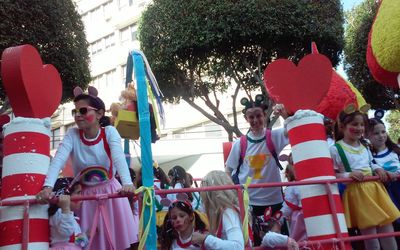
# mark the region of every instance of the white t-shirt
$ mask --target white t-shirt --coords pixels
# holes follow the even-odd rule
[[[241,227],[241,222],[238,213],[232,209],[229,208],[224,210],[223,214],[222,225],[222,231],[221,238],[216,237],[211,235],[207,236],[206,241],[205,239],[204,245],[206,249],[221,250],[227,250],[225,249],[234,250],[244,250],[244,242],[243,235]]]
[[[300,191],[298,186],[288,186],[285,190],[285,200],[299,207],[302,207],[301,200]],[[283,205],[280,211],[281,211],[283,216],[289,218],[293,212],[293,210],[288,206],[286,202],[283,202]]]
[[[386,149],[382,151],[375,155],[374,154],[374,159],[376,163],[382,167],[383,167],[384,170],[391,172],[400,173],[400,165],[399,154],[398,156],[395,152],[391,151],[387,148]]]
[[[280,170],[276,163],[276,162],[272,155],[269,151],[265,140],[258,143],[253,143],[248,140],[246,153],[240,168],[239,176],[239,180],[241,184],[245,183],[248,176],[252,177],[252,184],[262,183],[281,182]],[[250,201],[250,205],[265,206],[281,203],[283,201],[281,187],[273,187],[271,188],[252,188],[248,190]],[[271,130],[271,139],[274,145],[277,156],[288,143],[288,139],[284,134],[284,128]],[[226,162],[227,167],[235,172],[239,165],[240,151],[240,138],[234,142],[234,143]],[[265,128],[263,134],[264,135],[257,137],[251,132],[247,135],[254,140],[265,138]]]
[[[99,131],[98,135],[93,139],[80,138],[79,129],[77,128],[70,128],[67,132],[62,142],[58,148],[55,157],[52,159],[44,185],[53,187],[60,172],[63,168],[69,157],[71,156],[74,176],[76,176],[83,170],[92,166],[101,166],[108,170],[110,169],[110,160],[104,148],[104,144],[102,139],[100,139],[101,133],[101,128]],[[121,144],[121,138],[116,129],[112,126],[107,126],[105,129],[105,133],[110,150],[113,166],[113,175],[114,177],[117,170],[123,184],[124,185],[131,185],[132,182]]]
[[[372,163],[373,158],[371,151],[361,144],[356,147],[346,144],[343,140],[337,141],[342,147],[350,166],[351,170],[357,170],[362,172],[366,176],[372,176],[372,171],[380,167],[379,165]],[[331,146],[330,149],[331,156],[333,160],[334,164],[334,169],[339,172],[336,177],[349,177],[350,173],[346,171],[339,154],[336,146]]]
[[[50,232],[50,236],[51,244],[60,243],[64,243],[69,242],[71,236],[73,235],[77,235],[81,233],[81,229],[74,216],[73,212],[67,213],[62,213],[62,212],[61,208],[59,208],[54,215],[49,218]]]

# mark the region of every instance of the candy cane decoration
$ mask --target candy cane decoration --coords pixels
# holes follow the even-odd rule
[[[20,118],[16,118],[5,128],[3,169],[2,182],[2,191],[1,195],[2,201],[28,199],[32,199],[40,190],[46,176],[50,161],[50,120],[44,121],[38,119]],[[21,249],[23,226],[23,206],[12,206],[10,207],[1,207],[0,228],[0,247],[2,250],[15,249]],[[47,206],[37,205],[32,205],[29,211],[29,249],[47,249],[49,246],[49,230]]]
[[[14,113],[17,118],[7,125],[4,131],[4,150],[1,197],[2,201],[32,199],[41,190],[50,162],[50,119],[45,117],[51,116],[57,108],[61,100],[62,92],[61,78],[57,70],[51,65],[43,65],[40,55],[35,48],[30,45],[23,45],[16,47],[8,48],[3,52],[1,60],[1,74],[5,89]],[[28,229],[23,221],[24,210],[23,206],[0,207],[0,246],[1,250],[16,249],[36,249],[44,250],[49,248],[49,230],[47,206],[41,205],[34,205],[29,207],[29,230],[27,235],[23,235],[23,231]],[[27,238],[28,242],[23,242],[23,236]]]
[[[290,143],[292,147],[292,154],[297,180],[301,181],[310,180],[319,180],[336,179],[333,169],[333,162],[331,158],[328,144],[326,140],[325,128],[323,122],[323,116],[311,110],[298,110],[295,115],[287,119],[286,124]],[[342,237],[348,236],[343,207],[342,207],[338,188],[336,184],[332,184],[331,187],[333,198],[335,204],[340,231],[336,232],[333,215],[329,203],[329,198],[325,186],[321,185],[316,185],[300,186],[301,200],[303,206],[306,229],[309,240],[320,240],[330,238],[337,238],[340,232]],[[331,249],[331,246],[325,245],[322,249]],[[349,243],[346,248],[350,249]]]

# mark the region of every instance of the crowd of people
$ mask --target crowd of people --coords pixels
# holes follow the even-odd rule
[[[141,186],[141,174],[134,175],[127,165],[121,145],[121,139],[114,127],[108,125],[108,121],[104,115],[105,106],[93,89],[87,94],[76,90],[74,116],[77,127],[69,129],[52,160],[42,191],[37,194],[38,201],[45,204],[55,196],[59,197],[58,203],[50,205],[51,249],[136,249],[139,239],[138,200],[125,198],[72,202],[69,197],[76,195],[93,195],[119,192],[124,195],[133,195],[135,188]],[[280,187],[249,189],[249,225],[243,225],[244,219],[239,209],[237,190],[190,192],[179,194],[157,195],[154,199],[157,215],[158,248],[163,249],[243,249],[248,246],[286,247],[290,249],[299,249],[299,243],[307,239],[300,192],[297,186],[291,186],[284,189]],[[400,199],[399,182],[395,179],[400,170],[399,156],[400,148],[388,137],[384,123],[376,118],[368,119],[367,115],[357,109],[349,110],[344,109],[335,123],[326,123],[327,131],[331,131],[330,126],[335,125],[331,138],[333,142],[330,149],[337,177],[349,177],[355,180],[344,188],[342,200],[348,228],[356,228],[363,235],[399,230],[398,224]],[[281,166],[277,158],[289,142],[285,128],[269,130],[265,126],[268,120],[264,111],[269,107],[259,95],[255,100],[246,100],[243,113],[251,128],[245,136],[246,144],[240,139],[234,142],[223,171],[212,170],[201,181],[201,187],[228,185],[236,183],[245,184],[248,177],[252,177],[251,183],[281,182]],[[193,187],[194,181],[182,166],[175,166],[166,174],[155,162],[153,168],[155,184],[154,189],[179,189]],[[364,240],[364,249],[397,249],[396,239],[392,237]],[[71,156],[75,178],[58,178],[59,172]],[[288,155],[288,163],[284,172],[288,181],[296,181],[296,175],[292,160]],[[285,118],[289,116],[282,105],[275,105],[274,113]],[[379,175],[379,181],[362,182],[365,176]]]

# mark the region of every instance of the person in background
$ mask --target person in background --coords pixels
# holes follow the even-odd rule
[[[252,178],[251,184],[281,182],[281,176],[279,167],[277,157],[284,148],[289,143],[288,138],[283,128],[271,130],[271,141],[275,149],[275,156],[269,149],[266,142],[267,138],[266,117],[265,111],[268,107],[262,95],[257,95],[254,102],[243,98],[241,102],[245,107],[243,111],[245,119],[250,125],[250,129],[246,136],[247,142],[247,146],[243,160],[241,158],[241,140],[239,139],[233,143],[232,148],[225,164],[225,169],[228,174],[234,177],[236,175],[240,184],[245,184],[248,176]],[[282,187],[271,187],[267,188],[253,188],[248,190],[253,217],[263,215],[265,210],[271,206],[273,214],[281,209],[283,200],[282,191]],[[287,119],[288,115],[283,105],[276,105],[274,109],[275,114]],[[254,245],[257,246],[261,244],[261,239],[256,232],[255,228],[253,228],[254,233]]]
[[[168,175],[170,179],[171,187],[174,189],[190,188],[191,186],[188,180],[189,180],[187,176],[186,170],[182,167],[178,165],[175,166],[169,170]],[[176,200],[177,198],[177,194],[168,194],[167,197],[170,200]],[[186,193],[186,194],[190,202],[193,202],[193,194],[190,192]]]
[[[284,192],[284,201],[283,206],[281,209],[282,215],[289,220],[289,234],[291,238],[298,242],[307,240],[307,236],[304,218],[302,206],[301,201],[300,190],[298,186],[287,186]],[[295,172],[291,155],[290,154],[288,164],[285,170],[285,175],[289,182],[296,181]]]
[[[391,181],[384,184],[394,204],[400,209],[400,180],[396,178],[400,173],[400,147],[395,143],[391,140],[387,133],[386,128],[383,122],[379,119],[375,118],[371,118],[369,121],[369,130],[368,137],[372,145],[372,151],[374,162],[382,167],[390,175]],[[394,230],[396,231],[400,231],[400,221],[398,218],[393,224]],[[400,237],[396,237],[397,242],[398,246],[400,242]]]

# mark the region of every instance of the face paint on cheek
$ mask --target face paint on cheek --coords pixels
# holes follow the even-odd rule
[[[360,130],[353,128],[349,128],[349,132],[354,134],[355,133],[359,133],[360,131]]]
[[[95,116],[93,115],[89,115],[85,116],[85,119],[89,122],[93,122],[95,118]]]

